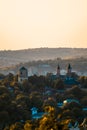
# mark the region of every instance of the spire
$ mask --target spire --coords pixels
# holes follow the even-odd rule
[[[67,69],[67,72],[70,76],[72,68],[70,64],[70,62]]]
[[[71,69],[71,66],[69,62],[68,69]]]
[[[59,78],[60,74],[60,67],[58,63],[57,70],[57,75]]]

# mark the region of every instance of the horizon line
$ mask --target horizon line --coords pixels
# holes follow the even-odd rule
[[[40,49],[87,49],[87,47],[37,47],[33,48],[26,48],[14,49],[0,49],[0,51],[18,51],[27,50]]]

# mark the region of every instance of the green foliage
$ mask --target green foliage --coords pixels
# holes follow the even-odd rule
[[[44,101],[43,106],[43,107],[48,106],[55,107],[56,108],[57,107],[57,103],[55,99],[50,97],[48,99]]]
[[[31,109],[33,105],[34,106],[40,109],[41,109],[42,105],[43,105],[43,101],[42,96],[39,92],[33,92],[29,95],[31,107]]]
[[[65,88],[63,80],[59,79],[58,79],[54,81],[54,85],[53,85],[55,89],[57,89],[61,90]]]

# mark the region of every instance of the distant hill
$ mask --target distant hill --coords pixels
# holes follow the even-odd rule
[[[23,63],[31,61],[43,60],[52,59],[58,58],[65,59],[77,58],[81,57],[86,58],[87,56],[87,47],[86,49],[78,48],[79,49],[75,48],[38,48],[36,49],[27,49],[23,50],[11,51],[12,50],[4,51],[0,51],[0,67],[1,69],[7,67],[15,66],[16,64]]]

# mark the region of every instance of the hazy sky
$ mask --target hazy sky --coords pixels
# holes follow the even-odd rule
[[[7,49],[5,50],[12,49],[16,49],[46,47],[80,47],[87,48],[87,0],[0,0],[0,49]]]

